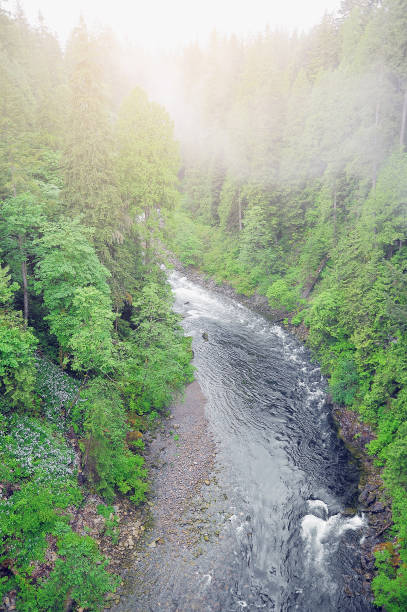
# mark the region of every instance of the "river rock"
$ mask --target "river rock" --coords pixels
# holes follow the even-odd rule
[[[372,569],[374,565],[374,559],[371,555],[367,554],[362,554],[361,557],[361,566],[364,571]]]
[[[376,502],[369,510],[369,512],[374,513],[380,513],[385,511],[386,510],[386,506],[381,502]]]
[[[369,492],[365,487],[361,492],[359,496],[359,502],[362,504],[366,504],[367,499],[369,495]]]
[[[369,506],[376,502],[377,498],[375,493],[374,492],[370,492],[367,497],[366,502],[365,502],[367,506]]]

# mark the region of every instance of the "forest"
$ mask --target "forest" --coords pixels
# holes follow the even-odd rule
[[[17,610],[69,610],[73,603],[86,609],[99,610],[105,595],[117,585],[117,578],[106,571],[106,560],[91,537],[74,532],[71,521],[89,488],[106,500],[99,512],[108,519],[117,495],[127,495],[134,504],[141,504],[149,487],[142,451],[142,434],[171,400],[172,394],[192,378],[190,339],[185,337],[172,308],[171,292],[154,251],[154,238],[159,229],[158,208],[162,219],[177,199],[179,153],[168,114],[139,88],[131,90],[116,108],[109,100],[101,68],[101,40],[88,34],[83,21],[73,33],[63,56],[56,39],[43,27],[34,30],[20,13],[14,17],[0,9],[0,131],[0,240],[1,246],[0,383],[1,387],[0,434],[0,601],[6,593],[17,591]],[[52,571],[47,571],[46,552],[52,540],[57,546]],[[74,438],[81,449],[79,465],[70,442]]]
[[[69,518],[89,488],[102,496],[108,509],[117,495],[127,495],[136,505],[143,502],[149,486],[143,456],[142,434],[193,376],[191,340],[183,335],[162,264],[169,249],[186,266],[193,266],[244,295],[265,295],[272,308],[284,310],[287,323],[308,328],[307,343],[328,379],[333,402],[353,410],[376,431],[368,450],[382,470],[386,496],[392,500],[393,525],[385,532],[386,544],[376,552],[375,603],[391,612],[407,609],[407,115],[407,6],[404,0],[343,0],[338,15],[327,15],[307,35],[268,29],[248,39],[213,34],[207,46],[192,44],[175,54],[153,59],[115,40],[109,30],[91,34],[82,20],[72,33],[64,53],[44,22],[34,28],[20,11],[13,15],[0,8],[0,386],[0,600],[11,591],[17,591],[17,610],[67,610],[72,602],[85,609],[99,610],[105,594],[117,585],[94,541],[73,531]],[[40,574],[51,537],[57,542],[57,557],[50,573]],[[69,439],[76,439],[81,452],[77,464]]]

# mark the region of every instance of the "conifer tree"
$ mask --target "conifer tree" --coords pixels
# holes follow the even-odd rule
[[[178,148],[173,136],[173,126],[165,110],[156,103],[149,101],[147,96],[141,88],[137,88],[125,99],[120,110],[117,125],[117,139],[119,151],[118,163],[121,191],[129,215],[138,225],[146,245],[146,260],[150,258],[151,240],[159,226],[159,216],[172,207],[177,199],[177,191],[179,159]]]
[[[88,33],[85,24],[82,20],[74,31],[68,46],[67,60],[70,71],[70,99],[66,129],[66,139],[63,164],[65,180],[64,200],[67,214],[75,216],[80,214],[84,225],[97,229],[94,236],[95,245],[104,262],[109,264],[110,255],[108,247],[120,238],[117,234],[117,227],[120,210],[120,202],[114,176],[113,145],[110,122],[107,110],[107,103],[100,76],[100,67],[94,52],[93,42]]]

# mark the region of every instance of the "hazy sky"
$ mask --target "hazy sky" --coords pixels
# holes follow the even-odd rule
[[[118,34],[149,48],[173,48],[194,40],[205,40],[210,32],[215,29],[220,33],[251,33],[263,30],[268,23],[272,27],[281,26],[287,29],[307,29],[319,21],[325,11],[332,12],[340,6],[340,0],[19,0],[31,22],[35,22],[40,9],[49,28],[58,34],[63,43],[82,13],[90,27],[108,25]]]

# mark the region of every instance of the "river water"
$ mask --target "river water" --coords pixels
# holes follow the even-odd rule
[[[207,399],[207,416],[218,446],[217,463],[217,488],[208,492],[208,510],[219,524],[220,537],[216,543],[209,542],[190,570],[188,563],[173,562],[172,603],[168,610],[187,611],[191,610],[237,612],[243,610],[310,611],[367,611],[375,609],[361,593],[362,579],[358,549],[367,527],[364,517],[358,514],[349,517],[345,511],[356,504],[358,471],[342,442],[338,439],[326,398],[326,385],[316,364],[312,362],[306,349],[285,331],[231,299],[211,292],[173,271],[169,277],[176,297],[175,310],[183,315],[183,326],[186,334],[192,336],[196,376]],[[139,606],[133,598],[133,604],[126,609],[163,610],[159,603],[153,601]]]

